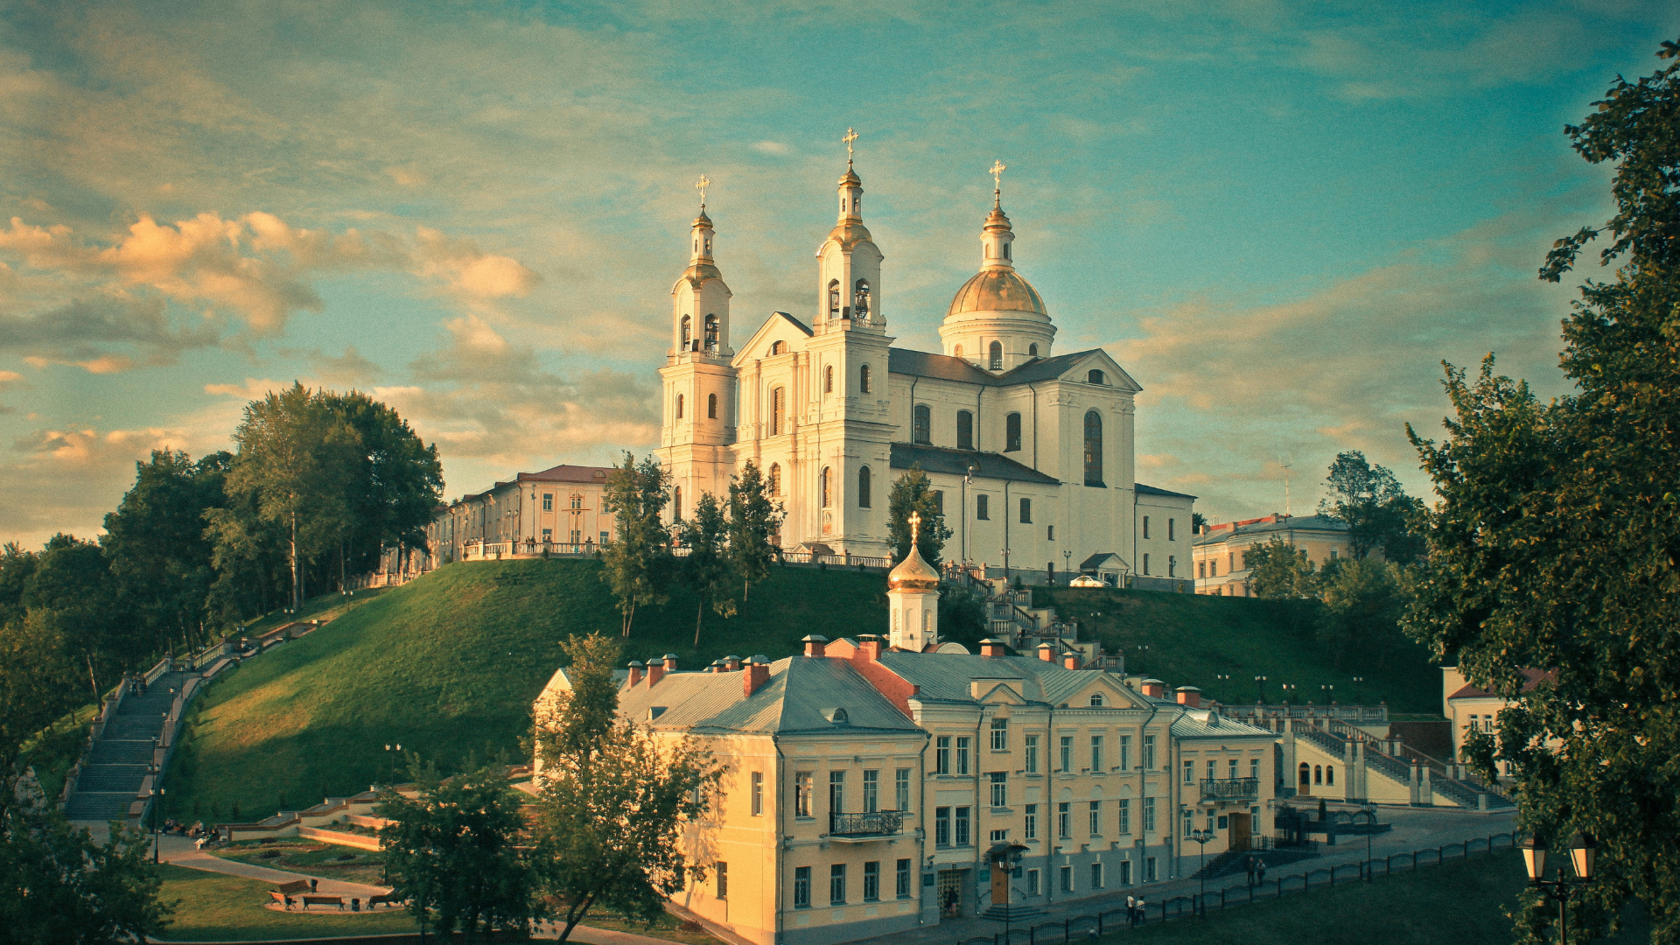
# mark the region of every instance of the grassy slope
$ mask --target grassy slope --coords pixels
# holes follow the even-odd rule
[[[306,914],[265,909],[271,884],[235,876],[190,869],[166,864],[159,867],[164,879],[160,899],[165,903],[179,902],[170,924],[159,937],[163,941],[251,941],[355,935],[393,934],[418,931],[416,920],[401,909],[380,909],[372,913],[350,914],[318,909]]]
[[[1374,703],[1385,699],[1393,712],[1440,715],[1441,671],[1428,663],[1424,649],[1408,643],[1390,653],[1380,669],[1373,660],[1349,658],[1340,669],[1315,641],[1309,603],[1128,590],[1037,587],[1034,603],[1055,605],[1064,618],[1079,621],[1082,638],[1096,635],[1111,652],[1126,652],[1128,672],[1147,672],[1175,686],[1190,684],[1202,688],[1206,696],[1230,703],[1254,701],[1258,693],[1254,676],[1266,675],[1266,700],[1281,701],[1283,683],[1296,684],[1300,695],[1290,700],[1323,702],[1320,685],[1335,685],[1337,701]],[[1362,684],[1352,683],[1356,674],[1368,680]]]

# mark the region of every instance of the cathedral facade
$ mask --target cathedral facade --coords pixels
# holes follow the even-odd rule
[[[1101,348],[1064,353],[1054,351],[1055,326],[1039,293],[1016,271],[1012,229],[998,191],[982,229],[980,270],[958,289],[940,325],[940,353],[895,347],[883,279],[883,256],[864,223],[862,182],[850,162],[838,185],[838,221],[816,253],[815,305],[802,315],[775,311],[736,349],[731,339],[731,295],[715,257],[715,229],[703,206],[692,225],[691,260],[673,288],[671,346],[662,373],[663,423],[658,454],[673,476],[672,516],[680,519],[702,493],[725,496],[731,476],[749,460],[759,465],[786,514],[779,541],[784,549],[870,556],[889,556],[887,499],[894,480],[915,466],[927,473],[940,497],[950,537],[944,557],[1031,572],[1078,569],[1088,560],[1115,555],[1144,586],[1190,579],[1193,497],[1139,484],[1134,475],[1135,380]]]

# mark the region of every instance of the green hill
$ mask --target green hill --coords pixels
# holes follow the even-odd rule
[[[530,703],[561,661],[559,640],[574,633],[619,634],[620,619],[594,560],[559,559],[455,564],[358,604],[312,634],[279,647],[216,682],[198,702],[168,782],[168,809],[174,816],[224,820],[249,819],[318,802],[323,796],[358,792],[389,777],[393,759],[383,746],[396,743],[449,771],[467,757],[521,756],[519,740],[528,734]],[[1223,698],[1216,674],[1229,672],[1240,681],[1270,670],[1273,694],[1292,666],[1302,691],[1347,678],[1321,660],[1288,604],[1155,593],[1040,589],[1111,647],[1150,645],[1142,667],[1177,684],[1193,683]],[[667,606],[642,608],[624,657],[644,660],[675,652],[682,668],[698,668],[725,654],[786,656],[798,651],[800,638],[812,632],[833,638],[885,630],[885,581],[878,573],[781,567],[752,591],[739,616],[727,620],[708,613],[699,648],[693,646],[695,601],[678,592]],[[1437,672],[1415,659],[1367,674],[1395,708],[1426,712],[1439,704]],[[1250,690],[1239,687],[1230,694],[1251,700]]]

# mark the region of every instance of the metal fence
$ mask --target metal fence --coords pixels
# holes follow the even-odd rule
[[[1317,869],[1263,883],[1236,885],[1214,892],[1173,897],[1147,903],[1135,925],[1179,919],[1215,908],[1221,909],[1352,882],[1400,871],[1412,870],[1499,849],[1514,849],[1524,833],[1510,832],[1365,861]],[[1131,927],[1135,922],[1124,905],[1110,909],[959,940],[957,945],[1060,945]]]

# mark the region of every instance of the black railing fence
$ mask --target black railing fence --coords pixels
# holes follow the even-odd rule
[[[860,837],[897,835],[902,833],[903,819],[903,811],[880,811],[864,813],[830,813],[831,822],[830,835],[838,837]]]
[[[1525,833],[1511,832],[1403,853],[1393,854],[1363,862],[1320,868],[1262,883],[1231,886],[1216,892],[1149,900],[1144,886],[1146,903],[1136,924],[1174,920],[1216,908],[1221,909],[1366,879],[1367,869],[1372,877],[1444,863],[1451,858],[1462,859],[1476,853],[1489,853],[1497,849],[1514,849]],[[1043,923],[961,940],[956,945],[1058,945],[1087,940],[1093,931],[1100,935],[1132,926],[1135,922],[1124,906]]]

